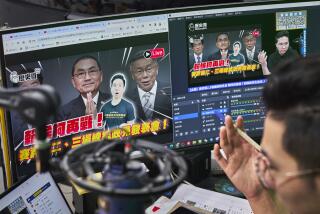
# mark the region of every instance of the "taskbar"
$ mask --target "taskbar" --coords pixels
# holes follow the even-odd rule
[[[211,137],[209,138],[197,139],[185,141],[180,142],[170,143],[165,145],[165,148],[174,150],[177,149],[189,148],[190,147],[200,146],[213,144],[219,141],[219,137]]]

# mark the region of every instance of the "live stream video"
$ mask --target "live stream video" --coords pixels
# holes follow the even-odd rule
[[[261,50],[262,36],[261,28],[252,28],[254,29],[226,30],[212,33],[188,35],[190,45],[189,52],[189,81],[190,85],[197,85],[199,84],[204,85],[207,83],[215,83],[230,82],[241,79],[260,78],[263,76],[258,59],[258,55]]]
[[[122,48],[71,56],[32,62],[7,67],[9,87],[19,87],[24,88],[33,87],[43,84],[48,84],[56,88],[62,99],[62,104],[58,111],[58,115],[47,126],[47,136],[52,142],[51,150],[52,156],[60,155],[71,149],[83,144],[96,142],[104,140],[116,140],[128,137],[145,137],[149,139],[156,137],[158,143],[172,142],[172,120],[170,72],[167,43],[159,43],[157,44]],[[17,160],[21,168],[35,158],[35,150],[33,145],[36,132],[34,128],[28,124],[16,113],[12,111],[11,116],[14,147]],[[24,174],[23,170],[19,172]]]
[[[307,15],[305,11],[295,11],[293,12],[278,12],[272,15],[276,17],[276,23],[273,24],[274,28],[271,32],[270,26],[254,24],[254,19],[250,19],[251,25],[240,27],[236,27],[216,28],[210,20],[194,23],[192,22],[187,25],[188,31],[187,39],[188,45],[188,72],[189,88],[193,87],[247,80],[251,80],[260,79],[270,75],[279,63],[297,57],[306,55],[306,38],[306,19]],[[246,18],[239,17],[239,21]]]

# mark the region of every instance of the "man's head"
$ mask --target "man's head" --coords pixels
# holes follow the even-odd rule
[[[43,78],[42,71],[40,68],[40,73],[36,74],[36,79],[31,79],[20,82],[13,84],[13,87],[26,88],[30,88],[38,86],[42,84],[43,82]],[[26,68],[26,70],[21,70],[23,71],[18,72],[18,75],[32,74],[35,73],[35,69],[30,68]],[[38,67],[37,69],[39,69]]]
[[[247,49],[251,51],[252,51],[253,47],[254,48],[256,44],[256,38],[251,34],[253,33],[249,31],[245,31],[242,38],[243,42],[245,45],[246,49]]]
[[[190,38],[190,42],[193,52],[197,55],[199,55],[203,53],[204,46],[203,35],[198,35],[196,36],[192,36],[194,37]]]
[[[301,210],[307,213],[308,209],[312,209],[319,204],[316,204],[314,199],[319,199],[320,191],[320,134],[319,130],[320,124],[320,58],[299,59],[294,62],[288,62],[280,67],[275,71],[269,79],[263,93],[264,98],[268,112],[265,122],[265,127],[262,142],[262,146],[269,160],[269,168],[267,180],[272,183],[276,192],[279,197],[292,212],[294,210],[301,214]]]
[[[289,47],[290,43],[289,45],[289,32],[287,31],[280,31],[276,34],[275,38],[275,42],[277,43],[275,43],[277,50],[280,55],[284,55],[287,51]]]
[[[230,42],[228,33],[222,32],[223,33],[218,33],[217,37],[216,38],[216,47],[221,50],[228,50],[229,46],[230,46]]]
[[[132,58],[130,61],[130,72],[132,77],[136,82],[140,89],[141,89],[146,92],[150,91],[154,85],[158,74],[158,69],[159,67],[156,59],[146,58],[144,56],[144,51],[140,51],[142,52],[137,52]]]
[[[112,97],[114,99],[122,99],[123,95],[125,91],[125,86],[126,82],[125,78],[122,74],[118,73],[118,74],[113,75],[110,81],[110,85]]]
[[[237,42],[234,42],[233,47],[233,51],[235,55],[239,54],[239,53],[241,49],[241,43],[239,41],[235,41]]]
[[[75,89],[79,91],[79,92],[82,96],[86,97],[87,93],[91,92],[93,97],[94,96],[95,96],[99,89],[100,83],[101,85],[103,75],[102,74],[101,67],[97,59],[91,56],[84,56],[82,57],[77,59],[74,63],[72,67],[72,83]]]

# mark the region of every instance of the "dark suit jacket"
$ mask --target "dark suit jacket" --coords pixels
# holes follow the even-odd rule
[[[157,88],[154,106],[154,110],[153,114],[152,119],[160,119],[167,118],[162,115],[156,112],[161,112],[162,114],[167,115],[170,117],[172,116],[171,96],[170,87],[158,81],[157,82]],[[126,95],[126,97],[130,99],[134,104],[135,106],[137,122],[142,122],[141,120],[145,121],[147,120],[145,114],[143,110],[138,91],[137,86],[133,89],[128,91]]]
[[[11,119],[12,126],[13,144],[15,148],[21,141],[23,141],[24,137],[24,131],[28,129],[27,123],[22,119],[18,113],[14,112],[12,112],[12,117],[11,115],[12,121]]]
[[[78,97],[72,100],[68,103],[62,106],[59,110],[57,118],[58,121],[68,120],[69,119],[78,117],[86,115],[85,114],[85,105],[81,96],[80,94]],[[107,95],[101,92],[99,92],[99,94],[97,106],[97,111],[98,113],[102,105],[107,99]]]
[[[219,50],[212,55],[208,57],[208,61],[219,60],[222,58],[220,50]],[[228,50],[228,55],[232,54],[234,52],[232,50]]]
[[[247,54],[246,49],[240,52],[244,55],[245,59],[245,64],[255,64],[259,63],[258,61],[258,57],[259,51],[258,53],[257,48],[256,46],[255,51],[253,56],[253,60],[255,60],[250,62],[250,60],[248,58]]]
[[[192,69],[194,65],[194,63],[196,63],[193,52],[192,54],[189,55],[189,69]],[[203,53],[202,59],[201,62],[203,62],[207,61],[208,57]]]
[[[13,148],[17,147],[24,139],[24,131],[28,129],[29,129],[27,124],[21,117],[17,112],[11,112],[12,133],[13,139]],[[18,179],[19,178],[23,177],[22,176],[34,174],[36,170],[34,160],[27,164],[26,162],[25,162],[21,164],[18,161],[18,152],[22,147],[23,149],[23,144],[21,144],[15,152],[14,151],[16,162],[17,160],[16,167]]]

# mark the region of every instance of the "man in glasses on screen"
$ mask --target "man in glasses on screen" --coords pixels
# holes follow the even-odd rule
[[[134,102],[137,115],[137,121],[142,122],[150,120],[166,118],[170,118],[172,114],[171,109],[171,99],[170,86],[160,80],[158,76],[159,70],[159,64],[157,59],[147,58],[144,55],[145,51],[138,51],[131,57],[129,69],[131,76],[135,83],[134,86],[126,95]]]
[[[231,54],[234,52],[228,48],[230,48],[230,43],[229,34],[226,32],[221,32],[217,34],[216,39],[216,48],[218,49],[213,55],[209,56],[208,60],[225,60],[229,59],[230,54]]]
[[[257,151],[238,134],[235,127],[243,128],[243,119],[238,117],[235,125],[230,116],[226,116],[224,125],[220,130],[220,145],[216,144],[214,148],[215,158],[235,186],[244,193],[255,213],[284,213],[283,207],[287,211],[293,213],[319,213],[320,207],[320,134],[319,130],[320,124],[320,57],[311,57],[303,59],[299,59],[294,62],[288,62],[277,69],[270,78],[263,91],[263,95],[268,112],[265,121],[265,126],[261,146],[261,152]],[[220,147],[225,152],[225,159],[221,153]]]
[[[96,58],[92,56],[84,56],[77,59],[74,63],[72,67],[72,74],[71,81],[74,88],[79,92],[79,96],[63,106],[59,112],[58,117],[58,121],[74,118],[85,115],[94,114],[100,109],[102,104],[107,98],[105,94],[99,91],[103,76],[100,64]]]

